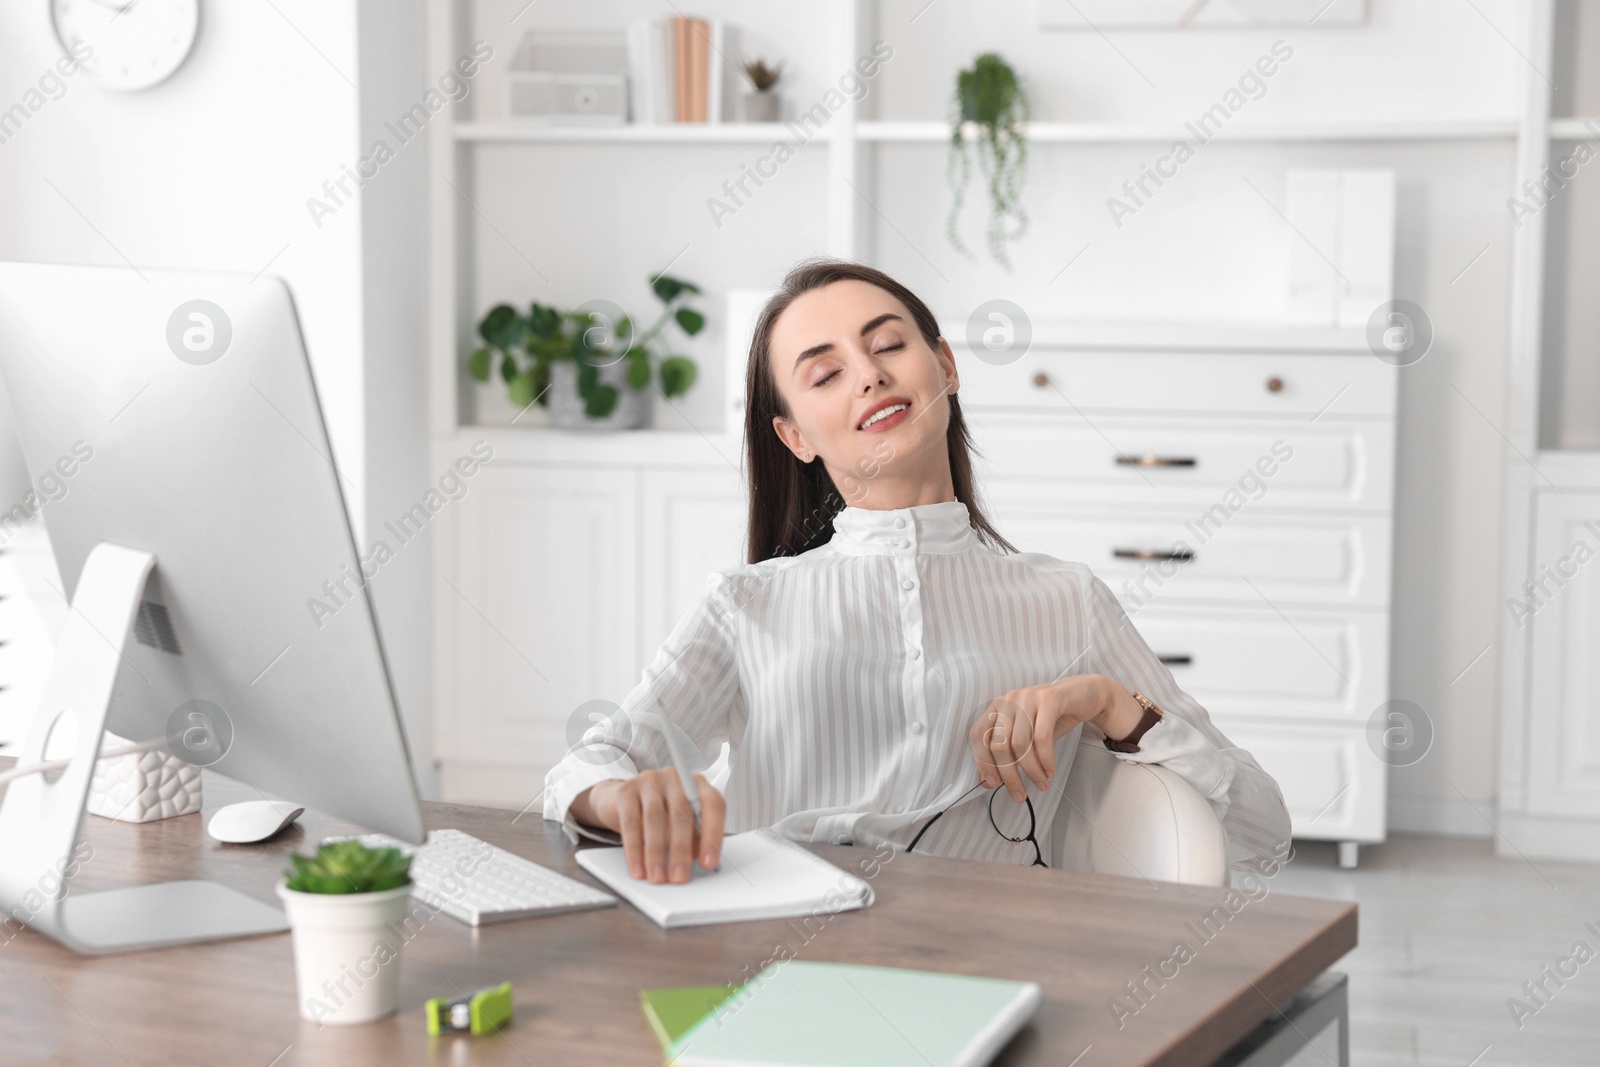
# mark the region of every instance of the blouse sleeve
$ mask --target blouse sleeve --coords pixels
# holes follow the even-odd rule
[[[1171,673],[1146,644],[1105,582],[1089,575],[1090,648],[1084,658],[1086,672],[1102,674],[1146,695],[1163,713],[1162,719],[1142,736],[1135,752],[1114,752],[1123,761],[1162,764],[1180,775],[1206,797],[1222,822],[1226,834],[1229,866],[1234,872],[1276,870],[1290,851],[1291,822],[1278,785],[1246,750],[1235,746],[1213,725],[1205,709],[1177,685]]]
[[[543,817],[561,823],[568,840],[577,845],[580,835],[609,843],[621,843],[615,832],[579,825],[569,811],[575,797],[601,781],[631,778],[642,770],[671,766],[672,758],[660,725],[646,717],[652,712],[689,737],[698,758],[695,771],[703,771],[718,755],[736,717],[742,717],[744,707],[731,621],[735,608],[732,579],[721,573],[710,576],[707,590],[682,617],[617,712],[597,722],[545,777]]]

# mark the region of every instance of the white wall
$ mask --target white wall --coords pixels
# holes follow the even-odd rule
[[[65,96],[44,106],[0,150],[0,254],[10,259],[163,267],[203,267],[255,273],[265,268],[286,278],[296,294],[338,464],[357,488],[351,511],[361,515],[362,425],[361,401],[360,232],[358,225],[314,227],[303,202],[353,157],[356,135],[355,57],[355,5],[288,0],[277,7],[255,4],[204,4],[200,39],[186,65],[165,83],[141,93],[102,92],[81,74],[68,80]],[[9,107],[60,55],[49,25],[47,4],[9,4],[0,15],[0,102]],[[317,43],[314,50],[296,29],[297,25]]]
[[[79,73],[0,147],[0,259],[210,269],[281,274],[294,293],[357,537],[400,498],[417,499],[428,481],[422,463],[420,281],[421,149],[385,167],[366,195],[316,223],[305,202],[357,161],[376,107],[421,93],[421,2],[364,6],[358,35],[358,3],[275,0],[273,4],[203,2],[200,37],[189,60],[169,80],[147,91],[128,94],[104,92]],[[430,790],[432,769],[426,722],[426,658],[414,651],[426,634],[426,587],[407,572],[427,557],[420,547],[373,583],[420,777]],[[0,110],[16,102],[59,57],[44,2],[0,8]]]

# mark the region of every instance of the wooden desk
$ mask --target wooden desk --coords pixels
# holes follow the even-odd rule
[[[744,981],[784,946],[799,958],[903,966],[1038,981],[1045,995],[1039,1016],[995,1061],[1004,1065],[1210,1064],[1357,944],[1355,903],[1294,897],[1274,891],[1244,905],[1206,942],[1193,931],[1227,890],[894,853],[873,876],[876,905],[811,922],[766,921],[666,931],[625,905],[474,930],[440,913],[403,949],[399,1014],[371,1025],[319,1027],[298,1017],[289,935],[85,959],[26,929],[0,944],[0,1062],[159,1065],[537,1064],[659,1065],[663,1056],[639,1009],[640,988]],[[75,884],[85,891],[173,878],[212,878],[271,902],[286,852],[355,827],[311,812],[301,819],[304,831],[256,846],[226,846],[205,837],[202,820],[224,803],[261,795],[207,771],[204,813],[135,827],[88,816],[85,840],[94,848]],[[429,803],[430,826],[455,827],[587,882],[560,830],[537,813]],[[422,1013],[425,999],[509,980],[515,984],[515,1022],[498,1036],[429,1038]],[[1180,939],[1195,953],[1119,1031],[1107,1001],[1171,954]],[[874,849],[817,844],[816,853],[859,874]]]

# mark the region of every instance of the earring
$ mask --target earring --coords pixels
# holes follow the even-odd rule
[[[811,453],[808,451],[802,454],[803,461],[807,462],[811,461],[812,457]]]

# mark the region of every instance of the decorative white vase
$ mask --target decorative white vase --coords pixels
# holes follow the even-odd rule
[[[401,922],[409,910],[412,884],[376,892],[348,894],[318,894],[291,890],[281,881],[276,889],[285,906],[291,929],[300,1015],[315,1023],[351,1024],[367,1022],[389,1015],[397,1009],[400,952],[407,939]]]
[[[170,753],[159,750],[149,750],[116,757],[96,760],[86,810],[92,814],[121,821],[140,823],[200,812],[202,805],[201,768]],[[102,744],[107,749],[128,745],[128,740],[106,731]]]
[[[578,392],[576,364],[569,360],[551,363],[547,411],[551,426],[564,429],[623,430],[637,428],[644,425],[649,415],[650,387],[636,391],[626,381],[626,362],[620,359],[614,363],[597,368],[601,382],[617,387],[619,395],[612,412],[604,418],[591,418],[586,413],[583,399]]]

